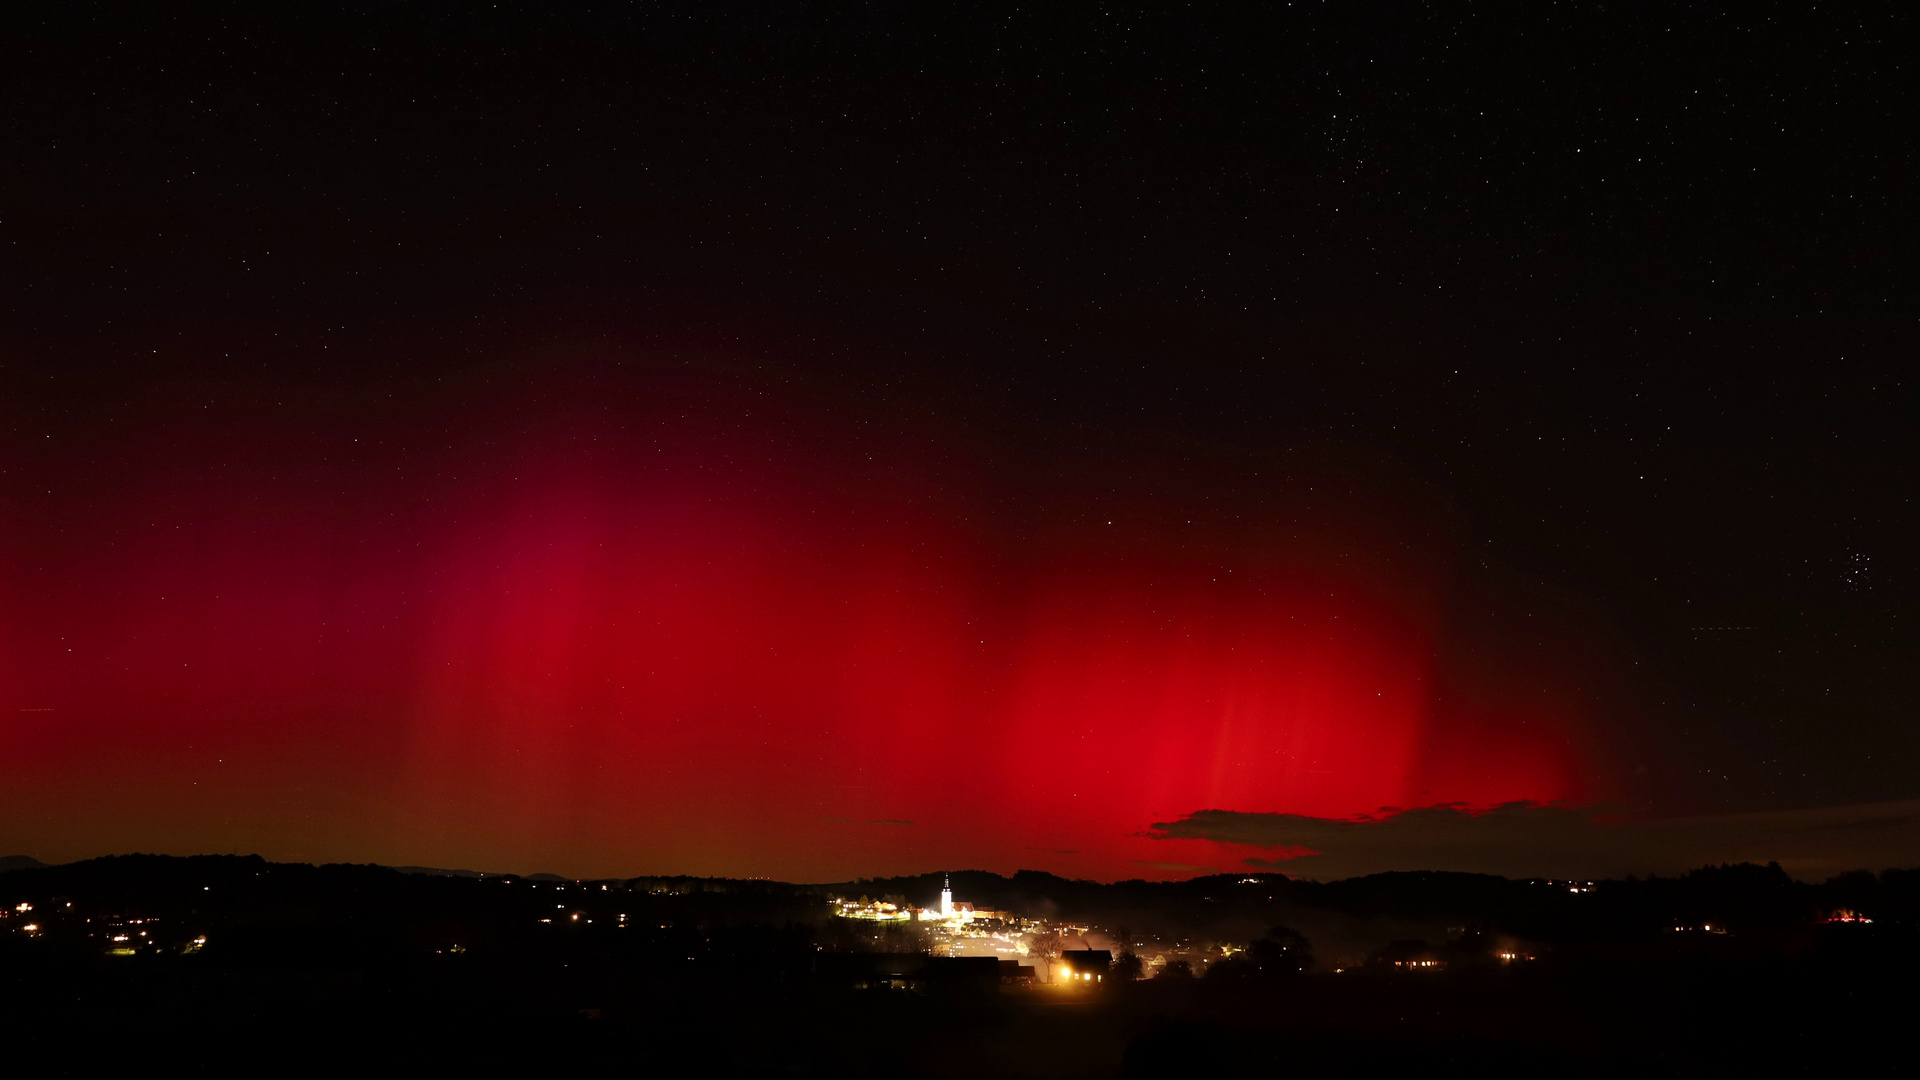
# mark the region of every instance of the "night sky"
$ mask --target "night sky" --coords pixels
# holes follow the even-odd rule
[[[20,4],[0,17],[0,847],[54,861],[135,850],[600,874],[693,873],[814,880],[968,867],[1113,879],[1249,867],[1326,875],[1341,839],[1412,809],[1469,829],[1440,848],[1394,848],[1391,865],[1478,868],[1473,821],[1678,822],[1853,821],[1859,861],[1920,863],[1920,727],[1915,724],[1915,158],[1913,20],[1892,5],[1324,4],[999,9],[962,5]],[[1736,851],[1691,845],[1685,858],[1776,857],[1751,827]],[[1660,869],[1616,843],[1598,872]]]

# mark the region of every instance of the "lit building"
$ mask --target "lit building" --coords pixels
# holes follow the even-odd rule
[[[865,897],[856,900],[836,898],[829,898],[834,913],[840,917],[875,921],[905,921],[913,918],[914,912],[910,909],[886,900],[870,900]]]
[[[1422,940],[1402,940],[1393,942],[1370,959],[1372,964],[1392,970],[1406,972],[1434,972],[1446,969],[1447,961]]]
[[[1110,949],[1063,950],[1060,954],[1059,963],[1067,982],[1103,982],[1111,967],[1113,959]]]

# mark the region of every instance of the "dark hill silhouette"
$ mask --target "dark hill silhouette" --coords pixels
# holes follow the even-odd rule
[[[0,856],[0,873],[16,870],[42,868],[47,865],[32,857],[24,855],[13,855],[9,856]]]
[[[403,874],[478,879],[506,876],[506,875],[463,869],[453,869],[417,866],[396,866],[391,868]]]
[[[921,963],[932,940],[917,926],[864,924],[829,915],[828,893],[937,897],[939,874],[822,885],[675,877],[596,881],[409,873],[388,866],[278,864],[253,856],[119,856],[13,871],[0,880],[0,910],[30,905],[0,924],[0,1010],[26,1052],[66,1053],[106,1030],[135,1057],[182,1030],[195,1031],[198,1053],[246,1057],[294,1044],[347,1060],[397,1043],[444,1060],[645,1062],[728,1072],[903,1076],[964,1046],[984,1076],[1060,1045],[1139,1064],[1192,1051],[1191,1039],[1238,1067],[1258,1065],[1267,1046],[1340,1071],[1357,1046],[1439,1076],[1601,1072],[1829,1064],[1826,1055],[1901,1031],[1912,1005],[1920,871],[1856,872],[1817,886],[1793,881],[1772,866],[1709,867],[1677,878],[1568,884],[1462,874],[1396,873],[1321,884],[1267,874],[1105,884],[1036,873],[954,872],[955,894],[980,906],[1047,914],[1139,941],[1154,926],[1214,949],[1216,976],[1111,979],[1079,1010],[1052,1009],[1059,988],[981,983],[971,995],[939,990],[929,972],[997,962]],[[1434,978],[1405,979],[1363,957],[1423,937],[1446,963]],[[1606,1068],[1588,1068],[1583,1031],[1609,1030]],[[1326,928],[1344,927],[1363,960],[1336,976],[1344,943]],[[1675,929],[1708,916],[1727,933]],[[1245,950],[1222,962],[1219,944]]]

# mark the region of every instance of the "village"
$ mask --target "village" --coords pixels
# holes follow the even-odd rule
[[[904,896],[829,897],[829,909],[839,918],[915,928],[925,935],[926,954],[935,958],[993,959],[999,962],[998,973],[1003,984],[1065,987],[1103,982],[1110,977],[1134,979],[1161,976],[1203,975],[1210,964],[1242,950],[1233,945],[1183,939],[1170,942],[1152,934],[1133,941],[1125,930],[1025,916],[1009,911],[980,907],[954,897],[950,880],[945,880],[935,906],[913,906]]]

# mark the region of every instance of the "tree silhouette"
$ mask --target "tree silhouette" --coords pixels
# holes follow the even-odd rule
[[[1265,936],[1250,943],[1245,954],[1245,961],[1262,979],[1281,980],[1295,978],[1312,967],[1313,960],[1310,942],[1301,933],[1284,926],[1277,926],[1270,929]]]

